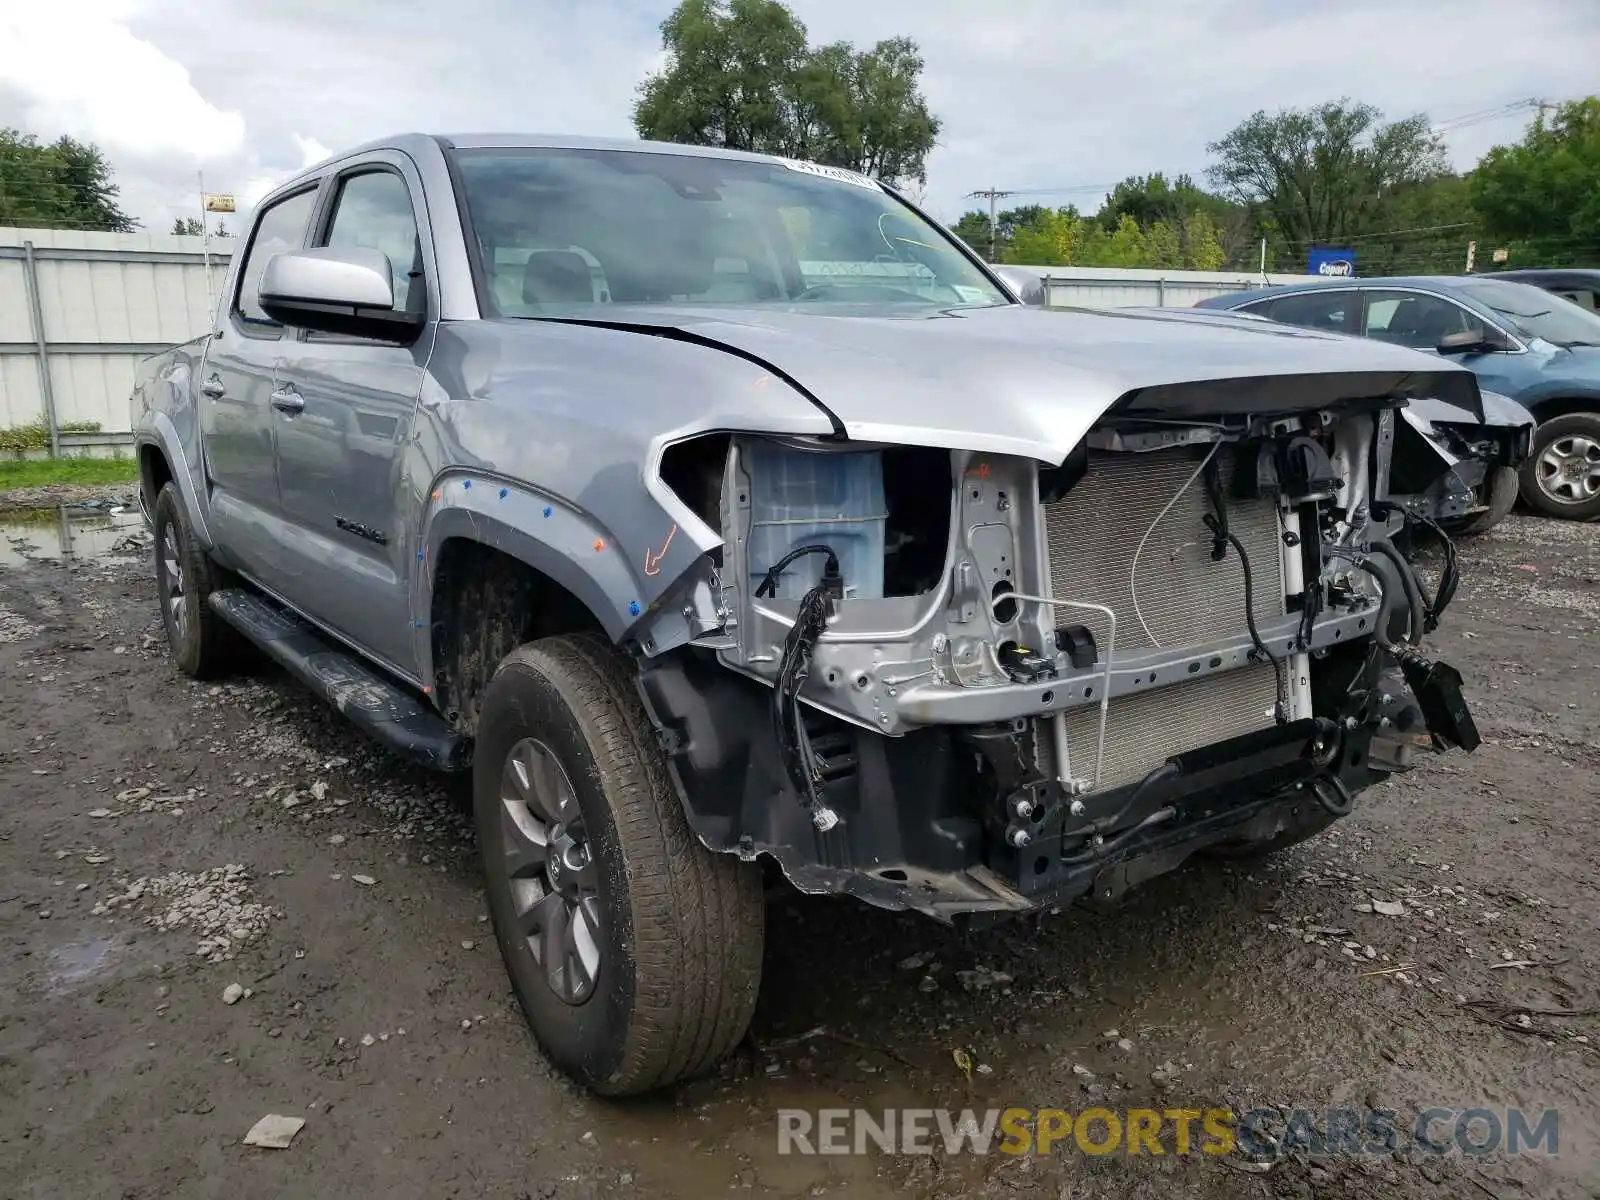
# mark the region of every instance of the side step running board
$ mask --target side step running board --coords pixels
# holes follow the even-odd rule
[[[383,676],[349,652],[330,643],[313,626],[264,596],[240,588],[212,592],[208,603],[228,623],[373,738],[405,756],[437,770],[456,771],[467,766],[467,741],[403,686]]]

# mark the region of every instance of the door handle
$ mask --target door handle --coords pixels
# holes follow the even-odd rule
[[[294,413],[302,411],[305,406],[305,399],[294,388],[286,386],[271,392],[270,399],[272,405],[280,411],[287,413]]]
[[[211,398],[219,398],[225,394],[225,386],[220,376],[214,373],[205,380],[199,387],[202,394]]]

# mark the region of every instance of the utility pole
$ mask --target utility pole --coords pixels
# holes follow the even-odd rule
[[[989,262],[993,262],[997,255],[997,220],[996,203],[998,199],[1008,197],[1015,194],[1013,191],[994,188],[989,188],[968,193],[968,198],[986,198],[989,203],[989,212],[991,232],[991,238],[989,254]]]
[[[202,226],[203,248],[203,258],[208,298],[208,321],[215,321],[216,301],[209,250],[209,219],[203,172],[197,172],[200,195],[200,218]]]

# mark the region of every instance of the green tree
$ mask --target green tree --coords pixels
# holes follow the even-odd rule
[[[843,42],[809,48],[804,25],[779,0],[682,0],[660,27],[668,63],[641,83],[633,116],[640,137],[786,155],[852,169],[888,181],[926,181],[925,162],[941,127],[919,90],[923,61],[913,40],[889,38],[862,52]]]
[[[1027,220],[1012,222],[1006,244],[999,254],[1000,261],[1019,264],[1047,266],[1068,264],[1075,261],[1073,253],[1076,236],[1080,234],[1081,219],[1073,208],[1050,209],[1034,206]]]
[[[990,250],[991,232],[989,215],[985,212],[980,210],[969,210],[950,227],[954,233],[980,254],[988,257]]]
[[[204,227],[200,219],[193,217],[182,217],[174,220],[173,226],[170,233],[174,235],[197,236],[204,234]]]
[[[985,256],[990,257],[991,239],[994,244],[993,261],[1022,261],[1015,258],[1006,258],[1006,251],[1013,237],[1018,231],[1041,221],[1051,211],[1035,203],[998,211],[992,232],[988,212],[981,210],[972,210],[962,216],[953,228],[968,244]]]
[[[126,232],[137,228],[137,223],[118,207],[119,192],[109,163],[97,147],[65,136],[50,144],[41,144],[35,135],[25,135],[13,128],[0,128],[0,225]]]
[[[1470,185],[1471,201],[1494,236],[1523,243],[1512,254],[1526,266],[1538,261],[1560,266],[1600,262],[1600,96],[1559,105],[1553,118],[1547,122],[1542,111],[1520,143],[1491,148],[1472,173]]]
[[[1228,263],[1238,267],[1254,265],[1248,261],[1257,237],[1253,218],[1246,207],[1199,187],[1189,175],[1179,175],[1170,181],[1158,171],[1149,175],[1128,177],[1112,190],[1096,217],[1107,230],[1114,230],[1123,216],[1131,216],[1142,229],[1149,229],[1157,222],[1168,222],[1179,234],[1181,256],[1188,260],[1215,264],[1193,269],[1216,269]],[[1191,249],[1187,243],[1191,229],[1205,240]],[[1205,217],[1204,223],[1190,224],[1195,216]]]
[[[1387,194],[1375,211],[1370,230],[1352,240],[1362,275],[1459,273],[1465,269],[1467,244],[1481,233],[1481,223],[1471,204],[1468,179],[1447,173],[1424,181],[1400,185]]]
[[[1291,262],[1314,243],[1339,243],[1379,227],[1373,223],[1385,201],[1396,189],[1447,174],[1444,149],[1424,113],[1386,124],[1379,109],[1347,99],[1302,110],[1258,111],[1207,149],[1218,158],[1207,174],[1225,198],[1252,209],[1263,232]]]
[[[1184,221],[1154,220],[1144,227],[1126,213],[1109,229],[1099,217],[1083,217],[1072,206],[1053,210],[1030,206],[1024,219],[1017,219],[1018,209],[1002,214],[1000,224],[1010,218],[1007,243],[1000,257],[1003,262],[1043,266],[1121,267],[1184,270],[1215,270],[1222,264],[1223,254],[1214,224],[1204,213],[1195,213]]]

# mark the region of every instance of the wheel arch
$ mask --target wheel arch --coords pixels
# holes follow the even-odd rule
[[[147,415],[146,422],[135,435],[135,449],[141,489],[152,512],[161,487],[170,481],[176,485],[195,539],[208,551],[214,548],[214,541],[209,527],[207,507],[197,485],[198,476],[185,451],[176,427],[167,413],[156,411]]]
[[[520,644],[556,634],[594,631],[614,643],[622,641],[644,612],[633,573],[608,534],[580,509],[517,485],[489,478],[457,476],[434,484],[418,546],[412,598],[417,658],[436,707],[469,736],[476,727],[477,702],[499,662]]]
[[[1566,391],[1544,398],[1521,401],[1541,424],[1557,417],[1586,412],[1600,414],[1600,392],[1587,394]]]

